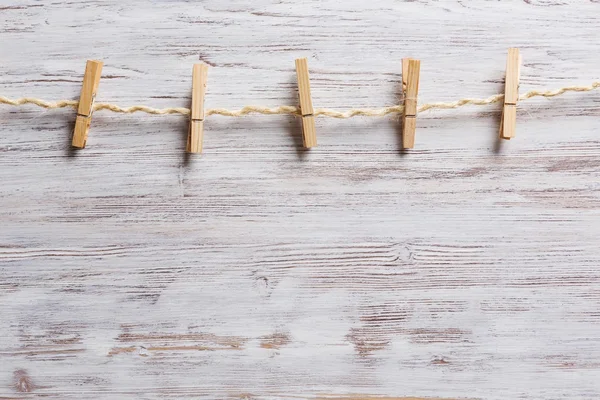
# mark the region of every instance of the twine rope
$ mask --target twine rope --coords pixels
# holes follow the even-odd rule
[[[300,109],[294,106],[262,107],[250,105],[237,110],[232,110],[221,108],[205,109],[205,116],[218,115],[232,117],[239,117],[251,114],[276,115],[288,115],[301,116]],[[313,115],[343,119],[357,116],[382,117],[391,114],[399,114],[403,112],[404,105],[395,105],[377,109],[351,109],[344,112],[325,108],[315,109]],[[95,103],[93,107],[94,111],[106,110],[118,113],[124,113],[129,114],[139,112],[157,115],[177,114],[189,116],[191,109],[182,107],[154,108],[144,105],[137,105],[129,107],[123,107],[109,103]],[[438,102],[423,104],[418,107],[418,112],[422,112],[435,109],[453,109],[468,105],[488,105],[500,102],[504,99],[504,94],[497,94],[484,99],[465,98],[451,102]],[[77,108],[79,103],[77,100],[62,100],[55,102],[49,102],[38,98],[28,97],[12,99],[0,95],[0,104],[19,106],[27,104],[33,104],[46,109],[55,109],[68,107]],[[559,96],[568,92],[588,92],[600,88],[600,81],[595,81],[589,86],[568,86],[553,90],[542,91],[532,90],[519,96],[520,101],[538,97],[549,98]]]

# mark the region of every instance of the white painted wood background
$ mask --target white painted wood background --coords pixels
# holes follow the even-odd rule
[[[414,151],[401,154],[399,125],[394,118],[317,119],[318,148],[302,150],[299,121],[287,116],[208,117],[202,157],[184,155],[188,123],[184,117],[95,113],[86,150],[73,152],[69,146],[75,115],[71,109],[45,111],[33,106],[0,106],[0,399],[182,399],[378,398],[593,399],[600,395],[600,92],[526,101],[519,108],[516,140],[497,142],[500,105],[420,114]],[[507,47],[520,46],[523,58],[521,91],[589,83],[600,78],[600,4],[596,1],[290,1],[16,1],[2,0],[0,8],[0,94],[11,97],[33,96],[51,100],[78,98],[86,59],[99,58],[105,63],[97,101],[122,105],[189,106],[192,64],[200,60],[210,64],[206,107],[296,104],[295,57],[308,56],[315,108],[381,107],[399,102],[400,58],[410,56],[422,59],[420,102],[449,101],[464,97],[485,97],[502,91]]]

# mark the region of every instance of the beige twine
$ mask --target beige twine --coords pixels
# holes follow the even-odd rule
[[[205,110],[205,116],[216,115],[238,117],[254,113],[269,115],[300,115],[299,107],[292,106],[280,106],[272,108],[259,106],[246,106],[238,110],[231,110],[219,108]],[[316,109],[313,115],[337,118],[350,118],[356,116],[380,117],[390,114],[398,114],[403,112],[403,105],[398,105],[377,109],[353,109],[343,112],[330,109]],[[142,105],[138,105],[124,108],[114,104],[106,103],[94,103],[94,110],[107,110],[119,113],[128,113],[143,112],[156,115],[173,114],[190,115],[189,108],[177,107],[159,109]],[[453,102],[443,102],[423,104],[417,108],[419,112],[435,109],[452,109],[468,105],[487,105],[499,102],[504,98],[504,94],[498,94],[485,99],[464,98]],[[63,100],[52,103],[36,98],[27,97],[13,100],[0,95],[0,103],[16,106],[27,104],[33,104],[43,108],[50,109],[69,107],[77,108],[79,101],[71,100]],[[524,100],[536,97],[544,97],[548,98],[558,96],[568,92],[586,92],[594,90],[600,87],[600,81],[596,81],[589,86],[569,86],[554,90],[542,91],[532,90],[520,96],[518,100]]]

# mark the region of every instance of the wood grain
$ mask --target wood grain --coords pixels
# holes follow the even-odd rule
[[[319,147],[303,151],[299,118],[283,116],[206,117],[203,157],[186,157],[187,117],[96,112],[86,150],[74,152],[69,146],[76,111],[0,106],[0,398],[7,399],[336,399],[591,399],[600,397],[600,211],[600,93],[590,92],[518,103],[518,135],[511,141],[498,141],[501,105],[419,113],[417,141],[410,153],[401,152],[401,125],[396,118],[319,119]],[[492,95],[503,91],[507,47],[519,47],[523,56],[521,91],[598,81],[599,3],[557,1],[445,2],[423,1],[222,2],[146,1],[127,2],[90,0],[85,2],[15,1],[0,6],[0,93],[9,97],[34,96],[50,100],[79,98],[83,63],[92,57],[105,61],[98,101],[159,107],[190,105],[190,68],[200,61],[211,66],[206,108],[297,104],[297,83],[292,59],[309,58],[313,101],[322,108],[377,107],[401,102],[400,59],[409,56],[421,59],[419,103]]]

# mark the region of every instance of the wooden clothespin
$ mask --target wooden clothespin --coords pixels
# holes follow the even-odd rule
[[[208,65],[203,63],[193,65],[192,82],[192,101],[190,117],[190,126],[187,144],[186,151],[190,153],[201,153],[203,148],[204,110],[204,101],[206,89]]]
[[[93,111],[93,107],[101,76],[103,62],[95,60],[87,60],[86,67],[79,102],[75,126],[72,142],[72,147],[85,148]]]
[[[306,58],[295,59],[299,94],[300,107],[302,116],[303,134],[303,144],[305,148],[311,148],[317,145],[313,105],[312,104],[308,67]]]
[[[516,112],[518,97],[519,97],[518,93],[520,74],[521,57],[518,48],[509,48],[506,67],[505,88],[504,102],[499,133],[500,138],[508,140],[515,137],[516,125]]]
[[[416,126],[417,104],[418,89],[419,85],[420,65],[420,60],[406,58],[402,60],[402,85],[404,97],[403,129],[402,142],[402,148],[406,149],[414,148]]]

